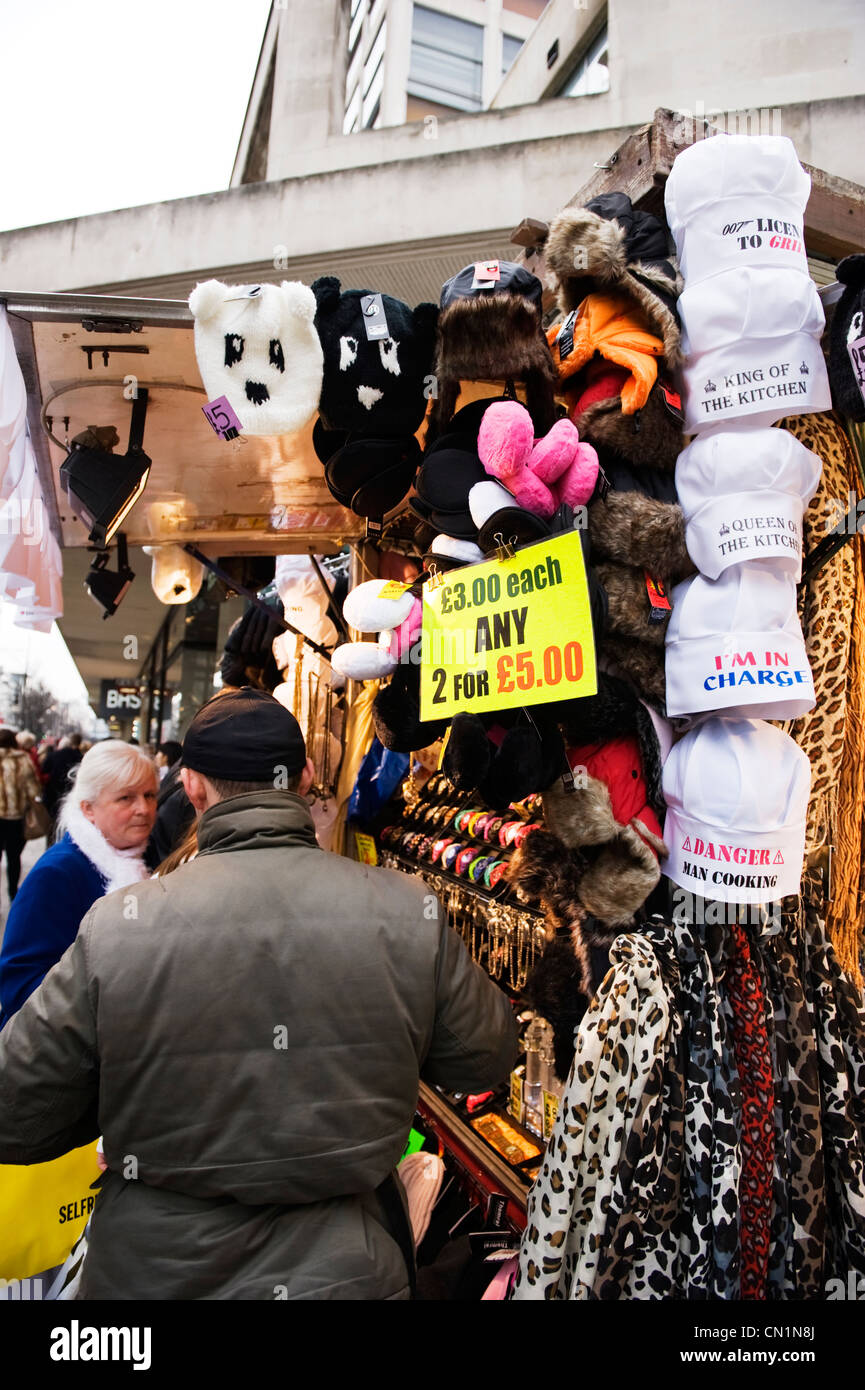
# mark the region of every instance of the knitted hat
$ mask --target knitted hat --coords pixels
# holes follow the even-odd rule
[[[315,412],[322,384],[322,352],[313,323],[316,301],[310,288],[300,282],[284,282],[280,285],[228,285],[214,279],[198,284],[188,299],[195,320],[194,341],[196,357],[204,386],[211,401],[225,395],[241,423],[244,435],[279,435],[303,429]]]
[[[723,421],[747,417],[753,425],[767,425],[785,416],[831,409],[829,383],[819,341],[826,321],[814,282],[793,269],[745,268],[722,273],[685,289],[678,303],[682,321],[682,345],[687,359],[682,370],[686,432],[693,433]]]
[[[675,240],[681,272],[689,289],[700,281],[724,271],[745,266],[796,269],[808,275],[804,236],[804,215],[812,181],[799,162],[793,143],[785,136],[723,134],[698,142],[682,151],[674,161],[665,189],[665,207],[669,226]]]
[[[836,408],[851,421],[865,421],[865,255],[859,254],[845,257],[836,268],[836,279],[846,287],[835,309],[830,331],[829,371],[833,402]]]
[[[818,488],[823,462],[785,429],[751,428],[747,423],[718,427],[700,434],[679,456],[676,467],[676,483],[686,527],[685,533],[688,550],[699,572],[713,580],[729,567],[753,559],[771,559],[776,570],[790,573],[797,582],[801,575],[803,510]]]
[[[209,777],[240,782],[271,782],[278,789],[280,770],[289,777],[301,771],[306,763],[306,751],[302,733],[295,717],[268,693],[249,687],[221,694],[202,706],[187,729],[182,746],[181,765]]]
[[[311,288],[316,302],[315,323],[324,355],[324,372],[319,410],[326,427],[386,436],[411,435],[419,428],[425,414],[438,311],[435,305],[425,302],[412,310],[400,300],[363,289],[341,292],[339,279],[327,276],[316,279]]]
[[[776,573],[771,562],[754,561],[727,569],[715,582],[698,575],[677,586],[672,593],[673,610],[667,633],[666,663],[667,711],[670,716],[717,710],[742,716],[784,720],[799,717],[815,705],[814,685],[797,612],[795,584],[790,576]]]
[[[650,328],[663,339],[665,360],[672,366],[679,360],[679,329],[675,305],[683,283],[669,257],[667,232],[659,220],[650,213],[634,209],[629,198],[618,191],[592,199],[582,208],[566,208],[552,223],[545,245],[545,258],[562,312],[568,314],[591,292],[613,289],[629,295],[644,311]]]
[[[716,718],[703,722],[676,743],[664,765],[663,786],[668,809],[663,836],[670,852],[663,871],[674,883],[703,897],[736,903],[771,902],[799,891],[804,852],[806,819],[811,775],[809,758],[786,734],[764,722],[737,718]]]

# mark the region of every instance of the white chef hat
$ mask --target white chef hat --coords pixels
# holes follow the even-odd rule
[[[663,793],[668,806],[663,837],[670,851],[662,870],[676,884],[706,898],[737,903],[771,902],[799,891],[804,854],[806,818],[810,786],[810,764],[807,755],[784,732],[760,720],[712,718],[691,729],[672,749],[663,767]]]
[[[669,716],[717,711],[749,717],[780,719],[797,718],[815,705],[814,685],[797,612],[795,583],[790,576],[779,574],[770,561],[755,561],[728,569],[714,582],[698,575],[676,586],[671,593],[672,611],[666,634],[666,709]]]
[[[682,372],[686,433],[692,433],[729,420],[747,417],[753,425],[768,425],[785,416],[831,409],[831,397],[827,373],[819,342],[826,321],[814,282],[793,270],[744,268],[725,272],[686,288],[678,300],[685,362]]]
[[[811,187],[810,177],[801,165],[791,140],[784,136],[721,135],[698,142],[681,152],[675,159],[665,189],[665,204],[668,223],[676,244],[680,270],[687,286],[729,269],[743,266],[792,268],[808,275],[804,236],[804,214]]]
[[[701,432],[679,455],[676,462],[676,490],[685,521],[687,550],[700,573],[713,580],[729,567],[746,561],[772,559],[776,569],[789,573],[797,582],[801,575],[803,510],[818,488],[822,466],[820,458],[786,430],[767,427],[753,428],[740,422]]]

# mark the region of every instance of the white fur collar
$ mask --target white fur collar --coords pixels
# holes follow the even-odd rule
[[[106,882],[106,894],[149,877],[149,871],[143,861],[143,849],[118,850],[111,846],[95,825],[85,817],[78,804],[71,803],[64,808],[63,827],[80,850],[92,863]]]

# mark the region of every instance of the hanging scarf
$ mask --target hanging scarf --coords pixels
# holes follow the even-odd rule
[[[739,1219],[738,1196],[741,1167],[740,1138],[741,1092],[731,1045],[729,1008],[716,983],[725,973],[724,947],[729,941],[726,930],[675,921],[674,940],[679,963],[687,1058],[684,1137],[685,1145],[680,1242],[685,1277],[684,1296],[691,1299],[738,1299],[740,1284]]]
[[[586,1300],[592,1296],[603,1242],[607,1211],[632,1124],[650,1077],[657,1088],[670,1013],[669,997],[652,944],[643,936],[623,933],[610,948],[611,968],[577,1030],[575,1055],[540,1174],[530,1192],[514,1296],[515,1300],[560,1299]]]
[[[742,1167],[740,1193],[741,1299],[766,1299],[773,1191],[774,1157],[775,1094],[764,998],[759,972],[754,963],[743,927],[737,923],[730,926],[734,949],[726,977],[726,983],[733,1015],[733,1044],[742,1094]]]
[[[143,860],[145,846],[121,851],[111,846],[94,823],[87,818],[77,803],[72,802],[65,807],[62,818],[62,825],[78,848],[91,862],[105,881],[106,894],[148,878],[150,873]]]

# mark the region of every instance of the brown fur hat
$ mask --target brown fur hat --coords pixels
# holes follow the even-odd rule
[[[695,567],[686,547],[684,519],[679,505],[662,501],[635,491],[621,491],[613,489],[603,498],[598,497],[588,508],[588,528],[593,557],[645,570],[666,584],[675,583],[695,573]]]
[[[672,470],[684,444],[681,418],[669,408],[664,393],[664,385],[656,381],[643,408],[630,415],[623,415],[620,394],[593,402],[580,412],[568,411],[582,438],[600,450],[607,450],[636,464]]]
[[[652,330],[662,338],[667,366],[677,365],[681,357],[679,324],[675,304],[684,284],[668,250],[668,234],[659,220],[650,214],[634,208],[625,193],[601,194],[582,208],[565,208],[552,223],[544,246],[545,259],[561,310],[566,314],[578,306],[587,294],[612,289],[629,295],[643,309]]]
[[[601,642],[601,650],[628,679],[642,698],[662,715],[666,716],[665,652],[663,647],[608,633]]]
[[[572,791],[566,792],[559,778],[543,793],[542,802],[544,822],[548,830],[569,848],[604,844],[616,836],[620,827],[614,816],[607,786],[599,779],[587,776],[585,785],[578,784]]]
[[[622,827],[615,839],[601,849],[580,880],[580,897],[588,912],[606,926],[617,927],[628,925],[660,880],[661,871],[657,855],[646,841],[648,837],[659,853],[667,854],[666,846],[642,826],[642,834],[628,824]]]
[[[652,620],[650,616],[652,610],[648,594],[644,570],[605,561],[594,566],[596,576],[605,589],[608,600],[607,632],[611,634],[632,639],[663,650],[666,629],[669,618],[669,609],[665,612],[663,620]]]
[[[456,300],[441,312],[438,322],[438,339],[434,370],[438,390],[432,413],[430,438],[437,435],[453,415],[461,380],[523,382],[526,390],[526,403],[537,435],[545,434],[557,418],[554,396],[557,376],[550,350],[542,331],[540,316],[536,305],[522,295],[503,292],[484,297],[476,296]]]

